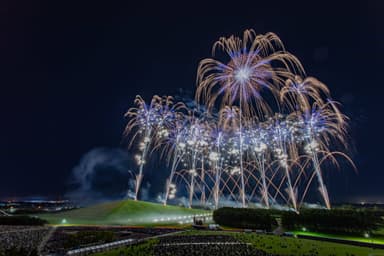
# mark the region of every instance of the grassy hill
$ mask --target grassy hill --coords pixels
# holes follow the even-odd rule
[[[67,225],[94,225],[164,225],[184,223],[187,221],[191,221],[194,215],[207,215],[211,213],[208,211],[197,209],[191,209],[174,206],[165,206],[159,204],[141,201],[125,200],[115,201],[73,210],[57,213],[38,215],[43,219],[47,220],[50,224]]]

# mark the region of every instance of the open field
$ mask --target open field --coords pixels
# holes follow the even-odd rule
[[[192,230],[181,234],[186,236],[191,235],[229,235],[244,243],[249,243],[256,248],[272,254],[286,256],[294,255],[297,256],[311,255],[332,256],[345,256],[349,255],[360,256],[377,256],[384,255],[384,250],[353,246],[340,244],[329,242],[316,241],[286,237],[281,237],[270,235],[266,235],[250,233],[246,233],[217,231],[200,231]],[[158,240],[150,240],[142,244],[129,247],[124,247],[102,253],[94,254],[96,256],[117,256],[121,253],[125,253],[122,255],[153,255],[154,250],[151,248],[157,244]],[[220,252],[216,255],[226,255],[225,252]],[[141,250],[147,254],[140,254]],[[233,250],[237,250],[235,246]]]
[[[194,216],[205,217],[210,217],[212,212],[198,209],[191,209],[174,206],[164,206],[160,204],[139,201],[124,200],[105,203],[74,210],[52,214],[43,214],[38,216],[55,225],[116,225],[139,226],[176,226],[182,228],[189,228]],[[344,256],[351,255],[358,256],[369,255],[373,256],[384,255],[384,250],[324,241],[319,241],[289,237],[281,237],[272,235],[225,231],[206,231],[188,230],[183,233],[182,236],[195,235],[203,235],[207,236],[224,235],[231,236],[240,242],[250,244],[255,248],[271,254],[280,255],[321,255]],[[364,234],[352,236],[353,235],[336,235],[321,233],[297,231],[292,232],[297,235],[307,235],[317,237],[343,239],[360,242],[383,244],[382,229],[368,235],[371,237],[364,237]],[[97,254],[98,255],[119,255],[123,252],[126,255],[151,255],[155,252],[154,248],[159,240],[155,239],[150,240],[140,244],[127,247],[123,247],[106,252]],[[182,245],[187,247],[190,245]],[[236,246],[232,249],[236,250]]]
[[[157,225],[169,225],[191,223],[194,216],[208,215],[212,212],[198,209],[192,209],[175,206],[165,206],[159,204],[141,201],[125,200],[120,201],[115,201],[78,209],[64,212],[49,214],[42,214],[38,216],[46,220],[51,224],[60,225]]]
[[[357,256],[359,255],[363,256],[372,255],[384,255],[384,250],[367,248],[360,247],[327,242],[317,241],[287,237],[281,237],[272,235],[268,235],[251,233],[229,232],[220,232],[224,234],[231,234],[240,241],[250,243],[257,248],[269,253],[284,255],[330,255],[339,256],[353,255]],[[191,231],[184,233],[185,235],[192,234],[194,235],[199,234],[217,234],[218,232],[210,231]],[[318,254],[314,253],[316,250]]]
[[[269,235],[240,234],[239,234],[234,235],[243,241],[247,241],[253,244],[254,246],[267,252],[282,255],[331,255],[335,256],[350,255],[362,255],[384,255],[384,250],[381,250],[341,244],[328,242],[316,241],[311,240],[301,239],[286,237],[280,237]]]
[[[374,237],[370,235],[367,233],[368,237],[364,237],[364,234],[360,235],[362,236],[360,237],[356,235],[355,236],[351,235],[334,234],[322,233],[318,232],[300,231],[294,231],[293,233],[297,235],[307,236],[316,237],[326,238],[339,239],[353,241],[366,243],[379,244],[384,245],[384,241],[383,237]]]

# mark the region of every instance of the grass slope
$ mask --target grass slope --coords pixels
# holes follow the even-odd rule
[[[83,225],[163,225],[175,224],[182,220],[187,220],[179,218],[199,214],[204,214],[210,212],[198,209],[191,209],[174,206],[165,206],[159,204],[141,201],[125,200],[120,201],[115,201],[82,208],[64,212],[49,214],[42,214],[38,216],[52,224]],[[66,223],[62,223],[64,219]]]

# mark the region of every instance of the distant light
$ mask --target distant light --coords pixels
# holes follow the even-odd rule
[[[303,232],[306,232],[307,230],[304,226],[302,229]]]
[[[66,219],[62,219],[61,224],[66,224],[67,222],[67,220]]]
[[[364,236],[365,238],[369,238],[370,237],[369,233],[365,233]]]

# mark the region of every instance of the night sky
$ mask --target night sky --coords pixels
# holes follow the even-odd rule
[[[72,170],[86,152],[96,147],[118,147],[122,145],[122,133],[126,121],[123,116],[126,110],[132,105],[135,95],[139,94],[148,100],[153,94],[172,95],[178,92],[179,88],[194,91],[198,61],[210,56],[211,46],[220,36],[241,35],[244,29],[253,28],[258,33],[275,32],[282,40],[288,50],[300,59],[308,74],[316,77],[328,85],[334,98],[343,104],[342,110],[350,117],[350,153],[358,169],[357,175],[350,166],[343,164],[340,171],[325,174],[333,201],[354,200],[384,201],[383,142],[383,84],[382,79],[384,52],[384,2],[378,1],[345,1],[345,5],[337,4],[338,1],[307,1],[303,3],[292,1],[257,1],[208,4],[179,5],[161,4],[155,5],[147,3],[140,6],[126,4],[111,4],[110,1],[84,3],[63,1],[29,2],[5,1],[1,3],[0,24],[0,169],[0,198],[11,198],[21,196],[38,196],[61,197],[68,191],[68,183]]]

